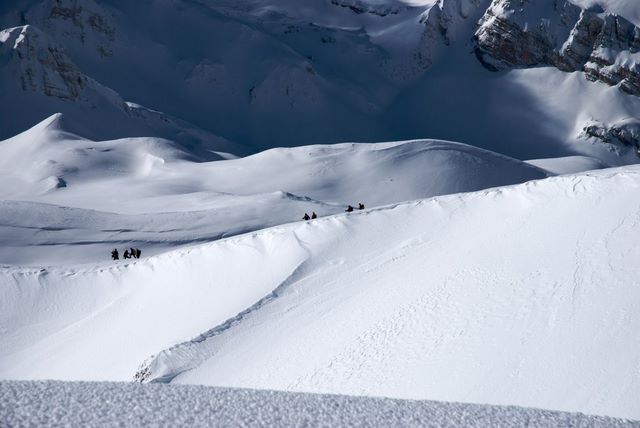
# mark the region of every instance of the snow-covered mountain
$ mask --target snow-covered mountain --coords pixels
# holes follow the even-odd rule
[[[184,144],[243,155],[267,148],[347,141],[387,141],[429,137],[463,142],[522,159],[577,155],[595,156],[610,165],[638,162],[640,105],[637,62],[640,18],[634,0],[585,1],[391,0],[348,0],[140,1],[15,0],[0,5],[0,28],[6,28],[3,38],[12,41],[25,32],[41,54],[26,56],[5,42],[3,92],[14,101],[2,103],[0,114],[11,119],[0,123],[0,138],[10,137],[59,111],[87,124],[83,135],[96,140],[146,135],[188,141]],[[82,116],[90,110],[97,119],[88,121]],[[97,100],[85,92],[100,92]]]
[[[0,31],[0,54],[5,60],[0,68],[0,81],[3,86],[3,121],[1,126],[7,130],[14,130],[32,125],[33,118],[61,111],[74,118],[74,131],[88,137],[102,139],[139,136],[160,136],[174,140],[185,149],[205,159],[215,159],[214,150],[234,150],[239,149],[223,139],[196,128],[183,121],[171,118],[163,114],[123,100],[120,95],[82,73],[61,47],[47,35],[34,26],[27,25]]]
[[[299,401],[305,392],[525,406],[640,420],[639,289],[640,161],[640,3],[636,0],[15,0],[0,2],[0,380],[127,381],[146,385],[51,384],[53,388],[95,391],[159,391],[146,383],[195,384],[294,391]],[[0,393],[25,389],[45,400],[42,383],[0,384]],[[142,249],[142,258],[110,260],[111,250]],[[518,410],[519,422],[526,425],[546,411]],[[594,419],[554,414],[554,420],[578,421]],[[473,406],[452,405],[467,417]],[[0,400],[0,422],[8,405]],[[481,407],[493,415],[503,408]]]

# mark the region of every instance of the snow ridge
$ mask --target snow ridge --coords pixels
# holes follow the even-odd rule
[[[267,295],[240,313],[221,324],[189,341],[178,344],[151,357],[143,363],[134,376],[133,380],[137,382],[169,383],[177,376],[184,372],[193,369],[215,354],[215,349],[207,346],[211,343],[210,339],[222,334],[236,325],[253,312],[258,310],[275,299],[290,286],[296,282],[301,277],[304,267],[304,260],[295,268],[291,274],[278,285]]]

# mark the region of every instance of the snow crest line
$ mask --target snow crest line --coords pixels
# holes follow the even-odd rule
[[[177,376],[196,367],[215,354],[215,348],[209,344],[211,339],[224,333],[242,322],[248,315],[257,311],[279,297],[280,294],[293,284],[297,282],[304,270],[304,266],[310,255],[308,254],[307,258],[298,264],[290,274],[271,292],[249,307],[221,324],[188,341],[178,344],[151,357],[144,362],[134,376],[134,381],[138,382],[163,383],[169,383]],[[297,234],[293,233],[302,248],[305,248]]]
[[[124,268],[145,264],[150,261],[176,256],[181,257],[188,256],[191,251],[208,247],[226,242],[233,243],[243,240],[249,236],[256,236],[266,233],[288,229],[292,229],[301,223],[297,221],[290,223],[285,223],[258,230],[227,236],[221,236],[217,239],[199,243],[183,248],[171,250],[136,261],[119,264],[104,263],[87,266],[70,266],[60,267],[54,266],[36,267],[8,265],[0,264],[0,269],[8,273],[21,275],[61,271],[68,275],[77,274],[84,274],[108,271],[120,271]],[[419,204],[430,201],[447,202],[453,200],[460,200],[473,195],[486,196],[494,194],[498,195],[504,192],[520,188],[530,189],[540,186],[552,185],[556,186],[560,183],[570,180],[577,184],[585,179],[606,180],[621,178],[626,178],[630,175],[640,175],[640,169],[633,166],[627,166],[622,171],[615,169],[611,172],[607,170],[596,171],[584,173],[573,174],[528,181],[523,183],[496,187],[470,192],[462,192],[458,193],[411,200],[370,208],[364,211],[349,213],[348,216],[393,210],[399,207]],[[321,222],[336,218],[346,217],[343,212],[318,219],[314,222]],[[572,187],[573,191],[566,193],[570,195],[574,195],[581,193]]]

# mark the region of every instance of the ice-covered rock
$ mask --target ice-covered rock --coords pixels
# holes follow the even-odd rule
[[[585,125],[580,133],[579,138],[607,144],[611,150],[622,156],[635,155],[635,157],[640,157],[640,120],[633,118],[629,118],[609,125],[596,121],[592,120],[585,124]]]

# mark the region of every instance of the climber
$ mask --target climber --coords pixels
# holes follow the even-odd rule
[[[308,214],[306,212],[304,216],[303,215],[303,220],[307,221],[311,219],[310,218]]]
[[[113,249],[111,253],[112,260],[118,260],[119,258],[119,254],[117,249]]]
[[[123,259],[130,259],[131,257],[131,256],[128,250],[125,249],[124,253],[123,254]]]
[[[139,259],[141,255],[141,250],[137,248],[135,250],[135,255],[137,259]]]
[[[350,212],[354,211],[354,207],[350,205],[348,205],[347,210],[346,208],[345,212]]]
[[[317,214],[314,212],[316,211],[312,212],[311,220],[312,219],[317,219]]]
[[[358,209],[361,210],[365,209],[365,208],[364,204],[360,203],[359,202]]]
[[[136,255],[137,254],[136,250],[132,247],[129,249],[129,253],[132,259],[133,258],[137,258]]]

